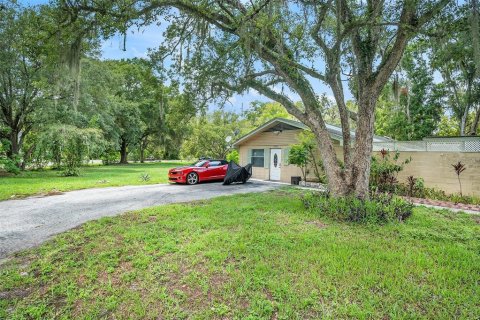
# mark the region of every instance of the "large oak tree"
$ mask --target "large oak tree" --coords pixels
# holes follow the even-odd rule
[[[76,108],[74,100],[78,100],[78,90],[71,90],[72,86],[79,88],[77,79],[72,80],[72,73],[70,69],[78,69],[78,64],[72,65],[73,59],[78,63],[81,55],[95,46],[97,39],[96,35],[91,35],[92,42],[85,41],[86,36],[95,24],[91,21],[85,24],[80,20],[64,14],[55,8],[46,5],[33,7],[23,6],[14,0],[6,0],[0,7],[0,142],[6,142],[8,147],[6,155],[20,165],[19,157],[23,156],[24,160],[21,166],[25,166],[25,160],[34,150],[36,144],[30,144],[27,150],[23,150],[25,141],[44,124],[45,120],[51,118],[49,113],[48,106],[60,103],[64,104],[68,102]]]
[[[38,107],[38,102],[41,98],[41,92],[37,84],[42,81],[43,72],[45,59],[39,46],[34,44],[35,38],[32,26],[39,18],[35,11],[18,9],[15,5],[8,3],[0,11],[0,129],[0,139],[4,139],[8,142],[7,157],[17,160],[24,140],[31,130],[33,125],[32,117]]]
[[[107,34],[115,29],[124,31],[132,24],[146,24],[158,21],[168,21],[170,25],[165,35],[166,41],[157,52],[156,59],[161,62],[169,54],[173,54],[176,71],[182,75],[186,89],[213,96],[252,89],[283,105],[287,111],[309,127],[317,139],[332,194],[336,196],[351,194],[364,198],[368,196],[368,188],[374,124],[374,113],[378,97],[400,60],[407,44],[431,21],[440,15],[451,0],[413,0],[393,1],[371,0],[358,1],[340,0],[300,0],[292,1],[270,0],[169,0],[129,1],[74,0],[61,2],[70,10],[74,9],[88,17],[100,22]],[[320,81],[330,86],[338,108],[343,132],[343,166],[339,165],[324,119],[315,86]],[[358,111],[355,115],[347,109],[344,84],[345,80],[349,82],[358,106]],[[357,122],[355,135],[351,134],[351,117]],[[289,97],[292,92],[302,101],[298,105]]]

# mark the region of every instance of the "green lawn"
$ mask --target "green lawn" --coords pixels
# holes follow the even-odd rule
[[[111,165],[112,166],[89,166],[81,168],[81,175],[78,177],[66,177],[62,176],[60,171],[53,170],[35,171],[26,171],[16,176],[4,177],[0,177],[0,200],[36,194],[47,193],[53,190],[66,191],[97,187],[148,184],[163,183],[167,183],[168,179],[167,174],[169,169],[183,163],[147,163],[145,164]],[[147,182],[141,180],[140,175],[143,173],[148,173],[151,179]]]
[[[319,319],[363,318],[386,319],[480,319],[480,230],[479,217],[424,208],[416,208],[412,217],[404,225],[368,226],[333,222],[303,210],[296,191],[286,189],[263,194],[252,194],[218,198],[210,201],[157,207],[91,222],[59,236],[38,248],[24,252],[0,267],[0,318],[17,319],[79,318],[138,319]]]

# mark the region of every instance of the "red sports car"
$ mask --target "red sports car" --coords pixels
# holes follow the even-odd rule
[[[228,162],[224,160],[201,160],[191,165],[170,169],[168,174],[170,182],[181,183],[186,183],[192,185],[196,184],[199,182],[217,180],[223,180],[225,176],[228,166]]]

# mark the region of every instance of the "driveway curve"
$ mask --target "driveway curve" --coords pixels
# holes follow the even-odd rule
[[[65,231],[92,220],[107,216],[114,216],[129,211],[164,204],[186,202],[211,198],[220,196],[244,193],[268,191],[278,187],[278,185],[258,182],[249,182],[243,185],[236,185],[224,186],[220,183],[208,183],[191,186],[162,184],[152,185],[98,188],[73,191],[58,195],[45,197],[31,197],[19,200],[9,200],[0,202],[0,259],[6,258],[10,254],[16,251],[36,246],[47,240],[54,235]]]

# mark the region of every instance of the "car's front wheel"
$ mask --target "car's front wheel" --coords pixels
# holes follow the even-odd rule
[[[186,180],[187,184],[192,185],[193,185],[197,184],[199,180],[198,175],[194,172],[192,172],[187,175]]]

